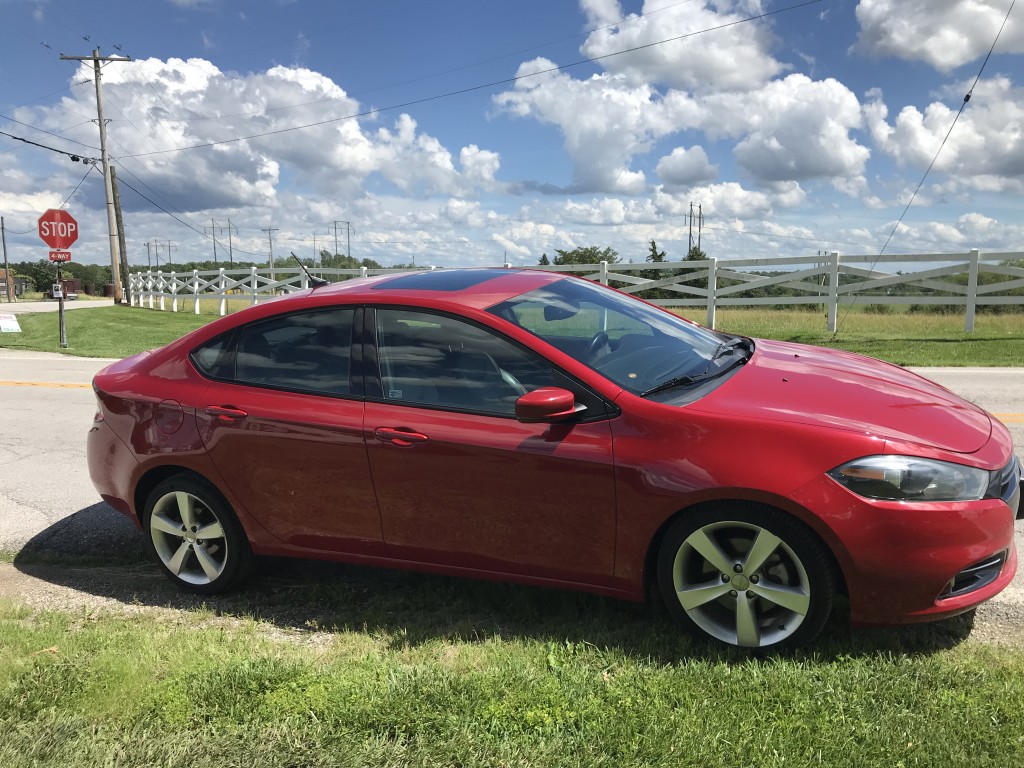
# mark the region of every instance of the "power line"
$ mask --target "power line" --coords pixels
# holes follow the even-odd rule
[[[210,147],[296,131],[351,119],[369,116],[478,91],[572,68],[583,65],[685,39],[703,34],[762,19],[785,12],[824,2],[824,0],[806,0],[787,7],[724,23],[720,25],[598,56],[586,58],[564,65],[559,65],[542,70],[489,82],[384,107],[375,108],[352,114],[285,128],[210,142],[143,153],[138,153],[125,156],[136,158]]]
[[[93,163],[100,161],[96,158],[92,158],[84,157],[68,152],[51,147],[2,131],[0,131],[0,134],[21,142],[67,156],[75,162],[82,162]]]

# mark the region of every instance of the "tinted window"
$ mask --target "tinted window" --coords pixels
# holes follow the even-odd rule
[[[513,416],[516,399],[527,391],[555,384],[555,372],[550,364],[491,332],[450,317],[414,311],[384,309],[376,312],[378,357],[384,398],[393,401]]]
[[[243,384],[326,394],[348,394],[350,390],[350,365],[354,309],[334,309],[290,314],[245,326],[240,330],[235,351],[234,380]]]
[[[440,291],[447,292],[461,291],[492,279],[509,275],[509,270],[479,270],[456,270],[452,271],[438,270],[412,273],[384,281],[374,286],[373,290],[383,290],[398,289]]]
[[[546,342],[594,369],[616,384],[633,392],[642,392],[675,377],[700,374],[707,370],[722,339],[711,332],[627,295],[580,280],[564,279],[491,307],[490,312],[520,326]]]
[[[231,374],[231,357],[228,342],[230,338],[230,334],[218,338],[193,351],[191,358],[196,367],[204,374],[212,378],[228,378]]]

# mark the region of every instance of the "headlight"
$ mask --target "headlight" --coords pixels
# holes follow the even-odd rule
[[[990,472],[962,465],[930,459],[891,455],[879,455],[857,459],[828,472],[829,476],[850,490],[866,498],[907,501],[965,501],[985,498],[990,482]]]

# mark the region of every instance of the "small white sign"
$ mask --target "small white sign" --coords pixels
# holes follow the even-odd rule
[[[0,314],[0,332],[5,333],[13,332],[14,333],[21,332],[21,329],[16,317],[14,314]]]

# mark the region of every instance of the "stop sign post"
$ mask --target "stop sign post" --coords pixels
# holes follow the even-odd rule
[[[50,247],[50,259],[57,263],[57,285],[60,289],[58,296],[59,306],[59,322],[60,348],[67,348],[66,328],[64,314],[64,294],[60,266],[61,262],[70,260],[71,256],[69,249],[78,239],[78,223],[70,213],[61,209],[49,209],[42,214],[38,221],[38,228],[39,234],[44,243]]]

